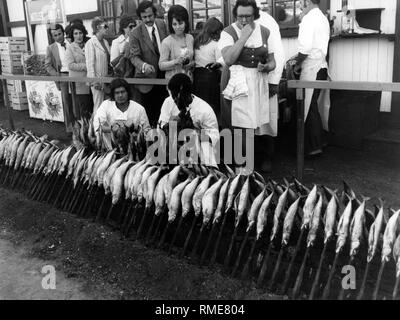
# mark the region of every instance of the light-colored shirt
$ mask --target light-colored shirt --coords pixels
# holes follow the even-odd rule
[[[298,39],[299,45],[299,52],[303,54],[308,55],[308,59],[325,59],[327,54],[329,41],[330,37],[330,28],[328,20],[319,8],[314,8],[307,13],[303,18],[299,28],[299,35]]]
[[[193,47],[194,43],[194,39],[192,35],[186,33],[185,38],[185,47],[182,47],[180,42],[171,35],[164,39],[161,46],[159,64],[160,70],[166,71],[165,78],[169,81],[176,73],[185,73],[192,78],[191,71],[187,72],[182,66],[178,65],[170,68],[165,68],[169,61],[170,62],[178,58],[185,56],[189,57],[191,63],[193,61],[194,55]]]
[[[258,24],[257,23],[255,29],[245,44],[246,49],[247,48],[258,48],[262,46],[263,46],[262,36],[261,31],[260,25]],[[218,47],[222,53],[223,48],[234,46],[235,42],[233,38],[230,34],[225,31],[222,31],[220,39],[218,43]],[[241,36],[241,30],[237,27],[236,23],[232,24],[232,25],[239,39]]]
[[[220,138],[219,129],[217,118],[213,110],[209,104],[193,94],[193,101],[188,109],[196,131],[201,131],[210,137],[212,144],[211,150],[209,142],[202,142],[201,147],[202,155],[201,153],[202,163],[212,166],[216,166],[216,147]],[[170,118],[178,116],[180,112],[172,97],[168,97],[165,101],[161,109],[161,113],[159,121],[159,124],[161,128],[170,122]]]
[[[148,32],[151,40],[153,39],[152,37],[153,27],[155,30],[155,34],[157,42],[157,44],[160,51],[161,49],[161,42],[158,30],[156,23],[153,23],[155,24],[151,27],[150,27],[147,25],[145,25]]]
[[[124,49],[126,44],[129,43],[129,37],[126,38],[125,35],[120,35],[117,39],[113,40],[111,50],[110,58],[111,62],[117,58],[124,53]]]
[[[266,12],[260,10],[260,19],[256,21],[266,28],[270,31],[270,35],[268,43],[269,49],[270,52],[274,52],[274,56],[276,63],[276,69],[269,73],[268,77],[269,79],[269,83],[277,85],[279,84],[281,79],[284,67],[286,62],[285,53],[280,32],[280,28],[278,24],[273,17]]]
[[[196,67],[206,67],[208,64],[213,63],[218,63],[223,64],[223,60],[221,52],[218,47],[218,42],[213,40],[207,44],[200,46],[200,48],[195,50],[195,57]]]
[[[69,71],[67,63],[65,58],[66,50],[66,49],[69,45],[69,44],[66,40],[65,43],[66,47],[65,48],[59,43],[57,42],[56,41],[59,52],[59,55],[62,66],[60,72],[67,72]]]
[[[94,117],[93,123],[95,131],[97,132],[101,125],[111,125],[119,121],[124,122],[128,126],[134,125],[137,126],[141,125],[146,134],[150,129],[149,120],[144,107],[134,101],[130,101],[128,109],[123,113],[116,105],[116,101],[106,100],[101,104]]]

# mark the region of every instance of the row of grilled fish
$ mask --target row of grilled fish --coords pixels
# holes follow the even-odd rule
[[[194,165],[190,168],[182,166],[172,167],[156,165],[149,157],[137,163],[132,158],[118,154],[116,150],[104,153],[99,153],[83,147],[77,151],[73,146],[62,148],[54,141],[48,141],[46,136],[39,138],[28,132],[8,132],[0,129],[0,160],[2,176],[18,176],[18,172],[29,172],[34,176],[40,175],[47,176],[55,175],[71,181],[75,189],[80,185],[84,185],[86,189],[96,186],[104,190],[104,194],[112,197],[112,204],[115,205],[122,201],[130,201],[134,203],[143,203],[147,210],[154,208],[154,216],[168,215],[168,223],[172,225],[179,217],[184,219],[193,213],[197,219],[202,219],[203,227],[220,225],[225,215],[235,214],[235,229],[246,222],[246,234],[256,233],[255,242],[260,241],[266,230],[270,228],[269,243],[275,242],[281,237],[281,246],[285,249],[292,241],[295,228],[306,231],[307,235],[306,247],[313,248],[320,236],[325,245],[336,238],[336,254],[341,253],[350,244],[349,256],[353,257],[357,255],[363,242],[368,248],[368,256],[366,260],[369,264],[380,252],[382,261],[388,263],[392,256],[397,264],[397,278],[400,278],[400,211],[387,213],[382,202],[375,214],[367,209],[367,199],[358,200],[352,190],[346,186],[339,199],[339,192],[315,186],[310,190],[297,181],[280,185],[272,180],[267,182],[257,173],[235,175],[226,165],[221,171]]]

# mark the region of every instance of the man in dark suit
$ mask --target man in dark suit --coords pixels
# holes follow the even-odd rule
[[[132,63],[135,67],[135,78],[153,78],[165,79],[165,74],[159,70],[159,63],[161,43],[168,35],[167,28],[165,21],[156,18],[157,10],[151,1],[144,1],[139,4],[137,11],[137,15],[142,20],[142,24],[133,30],[130,36],[130,58]],[[141,85],[136,87],[140,93],[141,99],[141,103],[145,108],[149,118],[150,124],[154,126],[158,121],[160,115],[161,107],[165,99],[168,95],[165,86],[157,86]]]
[[[50,30],[54,43],[48,46],[46,55],[45,66],[48,74],[52,76],[68,76],[68,67],[65,62],[65,54],[68,43],[65,40],[65,36],[64,29],[61,25],[57,24],[54,28]],[[64,119],[66,127],[67,132],[72,132],[73,115],[72,106],[72,101],[71,96],[69,92],[69,83],[65,82],[56,82],[56,86],[61,92],[62,99],[64,112]]]

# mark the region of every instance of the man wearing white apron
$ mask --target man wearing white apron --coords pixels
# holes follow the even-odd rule
[[[303,0],[303,18],[300,25],[298,43],[299,41],[299,53],[296,59],[297,62],[294,69],[295,73],[299,74],[301,72],[300,80],[308,81],[323,80],[328,80],[328,67],[326,58],[330,36],[330,26],[328,20],[319,7],[320,0]],[[325,108],[319,110],[319,101],[321,90],[306,89],[305,98],[305,151],[307,156],[313,156],[322,154],[323,140],[323,129],[328,130],[327,125],[329,114],[329,107]],[[324,125],[321,118],[321,114],[324,121]]]
[[[265,150],[262,150],[261,153],[265,152],[266,156],[261,166],[261,171],[268,172],[272,171],[271,160],[274,153],[274,138],[276,138],[278,134],[278,117],[279,113],[278,102],[279,84],[281,80],[284,67],[286,62],[284,49],[279,26],[273,17],[266,12],[260,10],[260,17],[256,22],[260,24],[269,30],[270,30],[270,35],[268,45],[274,53],[276,64],[276,68],[268,74],[269,89],[270,101],[269,99],[270,111],[270,123],[264,127],[264,136],[256,136],[256,139],[263,139],[263,145],[265,145]],[[258,7],[261,8],[261,0],[256,0]]]

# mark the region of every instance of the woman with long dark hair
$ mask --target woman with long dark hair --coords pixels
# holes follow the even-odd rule
[[[65,56],[66,62],[68,66],[70,77],[81,77],[83,78],[87,76],[87,71],[85,53],[85,45],[89,38],[87,37],[88,33],[83,24],[75,23],[69,28],[71,43],[67,48]],[[90,88],[84,83],[75,83],[76,89],[75,104],[73,110],[75,120],[84,117],[90,118],[93,108],[93,101],[90,92]]]
[[[159,123],[160,128],[165,130],[170,125],[172,121],[176,121],[178,130],[191,129],[195,130],[199,137],[202,137],[201,144],[201,162],[207,166],[217,166],[216,155],[217,155],[216,148],[220,137],[218,123],[215,113],[209,104],[193,94],[193,89],[191,79],[185,74],[180,73],[173,76],[169,82],[168,89],[170,96],[165,101],[162,107]]]
[[[175,73],[186,73],[192,80],[192,70],[194,66],[194,55],[193,48],[194,40],[193,36],[189,34],[189,15],[187,10],[183,7],[179,5],[172,5],[168,12],[168,26],[170,35],[162,41],[160,53],[159,67],[161,71],[166,71],[165,77],[169,81]]]
[[[221,77],[221,69],[223,62],[222,54],[218,47],[218,42],[220,38],[220,35],[223,30],[223,24],[216,18],[212,16],[205,24],[202,31],[200,33],[196,38],[194,43],[195,55],[195,62],[196,64],[194,74],[194,93],[211,105],[218,117],[220,110],[220,90],[219,86]]]

